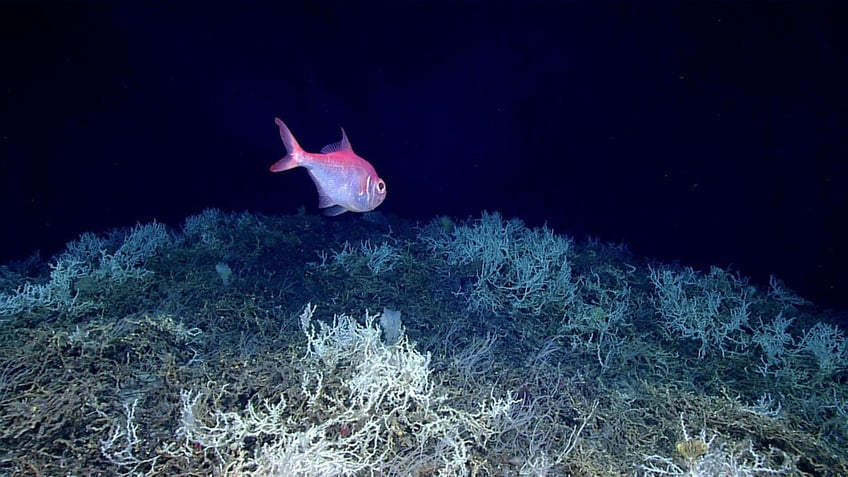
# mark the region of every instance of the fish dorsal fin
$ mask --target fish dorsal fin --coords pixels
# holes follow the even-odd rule
[[[342,132],[342,138],[339,142],[326,145],[321,149],[321,153],[325,154],[340,151],[344,151],[353,152],[351,145],[349,141],[343,128],[341,128]]]

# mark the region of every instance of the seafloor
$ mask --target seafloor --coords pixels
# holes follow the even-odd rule
[[[623,246],[568,238],[489,213],[463,221],[442,217],[421,225],[374,213],[329,219],[305,214],[276,217],[206,210],[175,231],[156,223],[80,237],[55,257],[8,264],[0,269],[0,476],[158,475],[181,476],[236,475],[573,475],[577,476],[688,475],[848,475],[848,348],[843,331],[823,312],[773,279],[768,287],[755,287],[735,272],[719,269],[696,271],[635,256]]]

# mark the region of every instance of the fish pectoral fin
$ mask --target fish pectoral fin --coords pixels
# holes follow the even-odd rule
[[[330,197],[323,193],[319,189],[318,196],[319,194],[318,201],[318,208],[325,208],[330,207],[336,205],[336,204]]]
[[[334,216],[339,215],[348,211],[347,209],[335,203],[332,198],[324,193],[320,187],[318,187],[318,208],[323,209],[322,214],[329,216]]]
[[[344,213],[349,211],[343,207],[339,205],[331,205],[323,210],[322,213],[327,216],[336,216]]]

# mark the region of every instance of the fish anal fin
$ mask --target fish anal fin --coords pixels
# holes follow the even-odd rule
[[[323,210],[322,213],[326,216],[336,216],[344,213],[349,211],[343,207],[339,205],[331,205]]]

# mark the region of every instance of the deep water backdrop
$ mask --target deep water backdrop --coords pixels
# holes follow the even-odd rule
[[[379,211],[422,221],[439,214],[463,217],[491,209],[580,238],[626,243],[637,253],[696,267],[728,266],[762,284],[774,273],[805,298],[841,309],[848,303],[848,26],[847,9],[839,2],[484,2],[412,1],[374,2],[305,0],[268,2],[3,2],[0,6],[0,180],[3,210],[0,261],[23,259],[37,250],[48,256],[83,232],[158,220],[177,227],[186,216],[211,207],[267,213],[317,212],[315,189],[304,170],[271,175],[267,168],[284,153],[273,118],[282,117],[307,151],[338,140],[343,125],[356,151],[371,161],[388,184],[388,197]],[[350,214],[329,220],[359,219]]]

